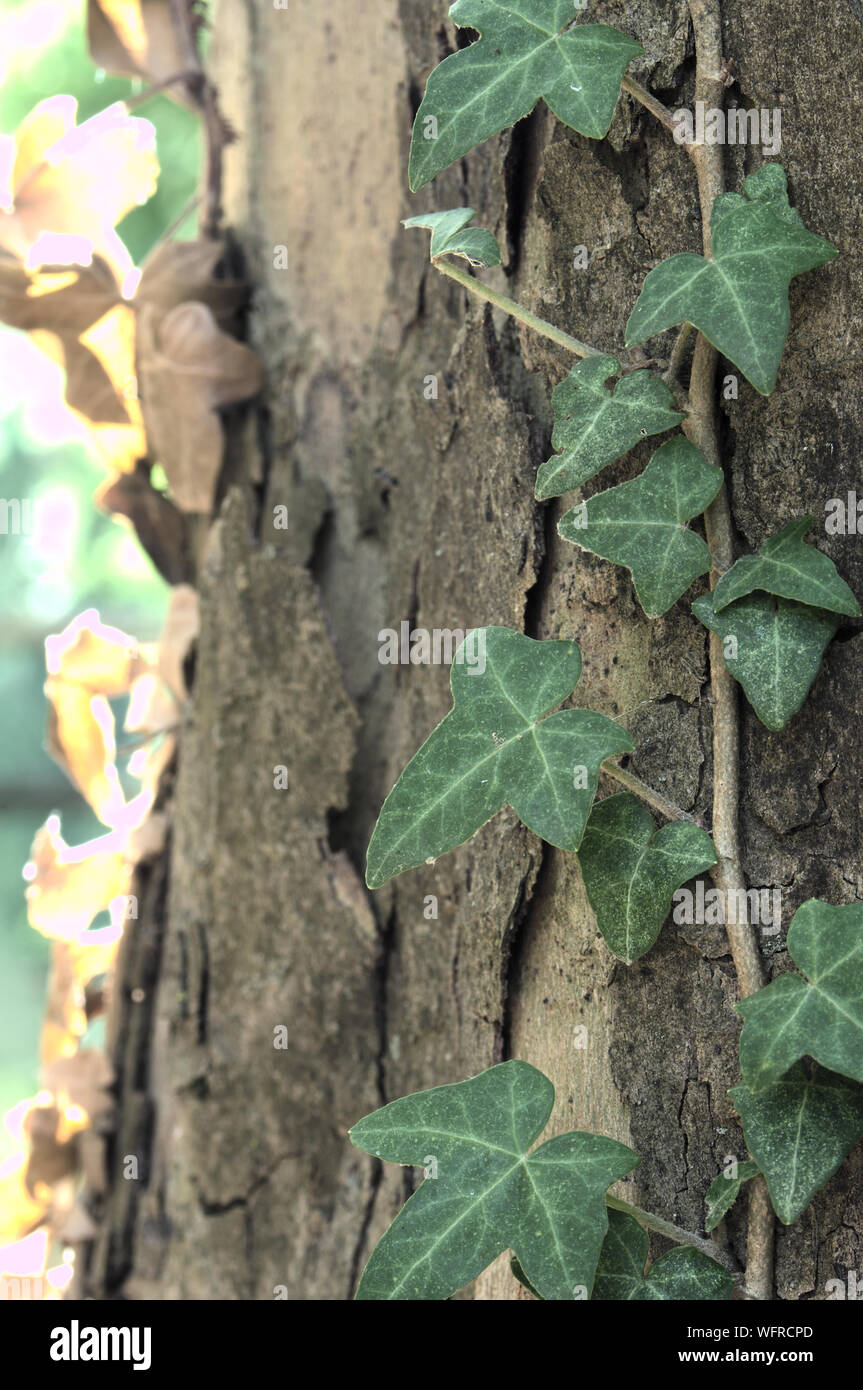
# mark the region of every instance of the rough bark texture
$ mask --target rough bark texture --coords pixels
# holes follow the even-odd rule
[[[388,1098],[465,1077],[512,1055],[542,1067],[557,1085],[556,1128],[592,1128],[633,1145],[643,1164],[619,1192],[688,1228],[702,1230],[705,1191],[726,1155],[745,1152],[726,1090],[736,1079],[735,977],[722,929],[666,926],[655,950],[631,968],[616,965],[598,935],[574,858],[544,846],[505,811],[464,848],[368,897],[361,883],[364,849],[380,803],[402,765],[450,706],[446,668],[381,666],[377,631],[406,619],[428,629],[507,623],[535,636],[576,638],[585,658],[580,701],[622,720],[639,741],[633,769],[685,808],[710,813],[711,747],[706,635],[683,601],[656,623],[643,618],[625,573],[558,540],[555,506],[533,501],[535,467],[550,454],[550,389],[570,367],[566,354],[491,314],[427,266],[427,235],[399,229],[400,216],[468,203],[501,238],[507,264],[489,277],[522,302],[605,350],[615,350],[646,270],[665,255],[700,247],[695,172],[664,129],[624,97],[605,142],[583,140],[540,109],[409,198],[405,165],[412,117],[429,71],[457,43],[445,0],[325,0],[276,11],[268,0],[217,3],[210,65],[241,141],[229,152],[225,206],[258,293],[250,332],[271,373],[265,403],[234,433],[219,516],[201,554],[203,629],[176,780],[171,858],[155,870],[113,1018],[123,1117],[153,1117],[117,1137],[107,1226],[92,1269],[97,1292],[172,1299],[251,1298],[347,1299],[367,1253],[410,1189],[411,1174],[373,1164],[347,1144],[348,1124]],[[863,593],[861,541],[823,535],[824,502],[860,490],[863,196],[853,178],[863,138],[858,1],[723,0],[725,42],[738,105],[783,109],[782,159],[805,224],[838,244],[842,258],[792,285],[792,328],[775,394],[764,401],[741,378],[739,399],[723,403],[723,445],[740,542],[752,546],[797,514],[816,513],[816,540]],[[842,630],[808,702],[783,734],[768,733],[744,706],[743,850],[750,884],[783,888],[783,933],[762,938],[772,971],[788,968],[783,939],[794,910],[811,895],[841,903],[860,898],[862,639],[853,626]],[[863,1266],[859,1149],[793,1228],[779,1230],[775,1292],[780,1299],[823,1298],[825,1280]],[[686,0],[609,0],[590,12],[638,37],[647,53],[632,71],[672,106],[692,102],[693,54]],[[142,1023],[126,999],[145,954],[159,987]],[[525,1298],[502,1259],[467,1297]],[[763,160],[760,150],[726,150],[730,188]],[[644,447],[596,480],[590,490],[636,475],[650,455]],[[123,1183],[122,1155],[143,1151],[143,1182]],[[735,1249],[744,1252],[745,1201],[727,1221]],[[273,530],[273,507],[289,505],[289,532]],[[272,268],[277,245],[288,247],[289,270]],[[272,786],[278,764],[289,768],[289,790]],[[289,1028],[288,1051],[272,1046],[277,1026]],[[573,268],[574,248],[584,245],[589,268]],[[437,920],[423,916],[429,894],[438,897]]]

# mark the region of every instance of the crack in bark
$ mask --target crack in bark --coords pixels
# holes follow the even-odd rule
[[[526,886],[536,863],[532,855],[520,883],[517,896],[501,941],[501,958],[500,979],[501,985],[500,1022],[495,1024],[493,1058],[495,1063],[511,1059],[514,985],[520,964],[533,910],[540,899],[541,885],[550,864],[552,849],[540,840],[539,863],[531,889],[528,893]]]
[[[197,1043],[202,1046],[206,1044],[208,1039],[209,981],[210,979],[209,952],[206,931],[202,923],[197,923],[197,932],[201,956],[199,972],[198,995],[196,1015],[197,1021]]]
[[[200,1191],[196,1192],[199,1208],[203,1215],[207,1217],[223,1215],[233,1210],[246,1207],[263,1187],[270,1182],[278,1169],[285,1161],[303,1158],[302,1152],[289,1151],[281,1154],[272,1162],[266,1170],[253,1180],[246,1192],[221,1201],[210,1201]]]
[[[538,104],[531,113],[513,127],[508,150],[503,167],[506,207],[506,234],[509,259],[503,271],[509,278],[518,272],[521,261],[527,217],[532,209],[544,145],[545,113]]]

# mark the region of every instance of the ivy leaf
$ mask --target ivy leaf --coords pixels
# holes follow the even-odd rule
[[[711,1184],[706,1196],[707,1214],[705,1228],[708,1233],[712,1232],[735,1203],[745,1182],[756,1176],[760,1171],[758,1164],[747,1160],[736,1164],[736,1171],[733,1177],[724,1173],[719,1173]]]
[[[747,1145],[765,1175],[773,1207],[783,1224],[796,1221],[816,1192],[831,1178],[863,1133],[863,1087],[818,1066],[811,1077],[800,1062],[774,1085],[756,1095],[741,1083],[729,1092],[741,1117]]]
[[[662,445],[639,478],[600,493],[564,514],[558,526],[559,535],[581,548],[629,568],[640,604],[648,617],[660,616],[684,593],[691,583],[710,569],[710,553],[704,540],[686,527],[685,522],[703,512],[722,486],[722,470],[708,463],[697,448],[681,436]]]
[[[685,417],[672,409],[673,394],[661,379],[644,369],[625,374],[611,392],[605,388],[606,381],[622,371],[618,359],[609,355],[596,355],[579,362],[551,394],[555,421],[551,444],[555,449],[564,451],[542,464],[537,473],[535,495],[540,501],[579,487],[604,467],[624,455],[645,437],[662,433],[676,426]]]
[[[652,947],[669,912],[674,892],[692,877],[716,864],[716,854],[711,838],[697,826],[681,822],[670,823],[657,832],[651,815],[630,792],[623,792],[607,798],[593,807],[579,851],[579,861],[587,895],[606,943],[614,954],[629,964]]]
[[[625,1213],[613,1209],[608,1212],[609,1227],[597,1269],[592,1301],[682,1301],[725,1300],[731,1297],[733,1278],[718,1262],[691,1246],[677,1248],[659,1257],[644,1277],[650,1238],[637,1220]]]
[[[637,344],[681,322],[692,322],[722,354],[739,367],[759,393],[766,395],[773,390],[789,324],[788,287],[792,277],[827,263],[839,253],[829,242],[805,229],[798,213],[788,204],[786,175],[780,164],[766,164],[744,181],[745,196],[725,193],[715,200],[711,219],[712,259],[685,252],[671,257],[649,272],[626,328],[626,346]]]
[[[430,259],[434,261],[443,254],[463,256],[473,266],[495,266],[501,264],[501,255],[498,243],[493,234],[485,229],[467,227],[475,214],[473,209],[461,208],[435,213],[423,214],[403,220],[402,225],[406,228],[419,227],[431,229]]]
[[[718,612],[755,589],[830,611],[857,617],[861,611],[853,592],[839,575],[832,560],[813,545],[805,545],[803,538],[814,522],[814,516],[810,515],[791,522],[773,536],[765,540],[758,555],[741,557],[720,579],[714,592],[714,611]]]
[[[573,0],[508,0],[457,0],[449,12],[455,26],[475,28],[482,39],[447,57],[431,74],[414,124],[409,165],[410,190],[415,191],[478,144],[528,115],[541,97],[563,123],[582,134],[598,140],[606,134],[614,112],[622,75],[630,60],[644,51],[639,43],[606,25],[573,25]]]
[[[804,976],[788,972],[735,1006],[745,1020],[739,1043],[741,1071],[748,1088],[756,1093],[774,1085],[796,1061],[807,1055],[833,1071],[863,1083],[863,904],[836,906],[811,898],[798,909],[787,932],[787,950]]]
[[[429,1168],[437,1177],[427,1176],[376,1246],[364,1270],[356,1296],[359,1300],[444,1300],[470,1282],[506,1248],[513,1250],[528,1282],[545,1300],[571,1300],[579,1287],[590,1290],[607,1226],[605,1190],[639,1163],[638,1157],[621,1143],[593,1134],[571,1131],[551,1139],[529,1152],[548,1122],[554,1102],[554,1086],[542,1073],[522,1061],[507,1061],[463,1082],[417,1093],[395,1101],[362,1119],[349,1133],[355,1146],[386,1161]]]
[[[819,671],[824,651],[835,633],[840,621],[835,615],[816,608],[760,593],[750,594],[716,613],[714,607],[714,592],[696,600],[692,606],[699,620],[722,639],[725,650],[725,664],[739,682],[760,721],[771,730],[781,730],[802,705]],[[736,642],[736,655],[731,655],[730,638]]]
[[[540,1295],[527,1278],[517,1258],[513,1256],[510,1260],[510,1269],[513,1276],[517,1281],[523,1285],[533,1297],[542,1301]]]
[[[450,675],[454,706],[405,768],[382,808],[367,853],[367,883],[370,889],[465,842],[507,803],[526,825],[547,842],[570,851],[578,848],[596,788],[600,763],[613,754],[630,751],[635,747],[626,731],[604,715],[581,709],[567,709],[543,718],[570,694],[581,675],[581,655],[574,641],[536,641],[505,627],[488,627],[472,631],[456,652]]]

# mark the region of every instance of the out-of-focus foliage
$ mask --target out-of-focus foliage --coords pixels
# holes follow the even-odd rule
[[[0,719],[3,753],[0,763],[0,1115],[37,1088],[39,1041],[51,944],[28,926],[21,871],[36,830],[51,809],[61,812],[65,841],[77,845],[101,833],[98,820],[43,748],[46,711],[44,638],[86,608],[98,607],[103,619],[149,640],[157,635],[169,592],[129,529],[96,509],[92,492],[106,477],[81,424],[65,409],[62,372],[24,334],[0,325],[0,498],[30,500],[36,522],[31,534],[0,534]],[[0,133],[11,136],[38,103],[62,93],[76,98],[78,125],[120,100],[135,102],[145,83],[109,75],[93,66],[87,50],[84,0],[5,0],[0,16]],[[120,221],[117,229],[137,265],[184,210],[195,192],[200,156],[199,120],[193,112],[160,94],[133,110],[155,126],[160,173],[155,195]],[[0,1125],[0,1164],[18,1145]],[[196,219],[191,215],[177,228],[177,236],[193,237]],[[127,796],[136,789],[120,770]],[[122,720],[125,702],[114,700],[115,711]]]

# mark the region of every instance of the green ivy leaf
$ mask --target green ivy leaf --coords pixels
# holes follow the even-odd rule
[[[399,1099],[364,1118],[349,1133],[357,1147],[386,1161],[431,1168],[438,1176],[427,1176],[377,1244],[361,1277],[357,1300],[443,1300],[467,1285],[507,1247],[514,1252],[530,1286],[545,1300],[572,1300],[580,1286],[589,1292],[607,1227],[605,1196],[608,1186],[638,1165],[638,1157],[624,1145],[598,1135],[572,1131],[555,1137],[529,1152],[548,1122],[554,1102],[554,1087],[543,1074],[524,1062],[510,1060],[462,1083],[438,1087]]]
[[[805,545],[803,538],[814,522],[814,517],[810,515],[791,522],[773,536],[764,541],[758,555],[741,557],[720,579],[714,592],[714,611],[718,612],[745,595],[758,590],[830,611],[851,616],[859,616],[861,611],[853,592],[839,575],[832,560],[812,545]]]
[[[795,602],[760,593],[750,595],[715,613],[713,592],[696,600],[691,607],[700,621],[723,640],[726,667],[740,684],[760,721],[771,730],[781,730],[802,705],[819,671],[823,655],[839,624],[836,615]],[[730,655],[729,638],[737,641],[736,655]]]
[[[513,1256],[510,1260],[510,1270],[516,1280],[524,1286],[533,1297],[542,1301],[540,1295],[527,1278],[517,1258]]]
[[[593,806],[579,851],[579,862],[587,895],[606,943],[614,954],[629,964],[652,947],[669,912],[674,892],[696,874],[708,869],[717,861],[712,839],[697,826],[683,822],[670,823],[656,833],[652,816],[631,793],[621,792]]]
[[[793,277],[828,262],[839,253],[826,240],[806,230],[797,212],[788,204],[786,175],[780,164],[766,164],[744,181],[745,196],[725,193],[715,200],[711,219],[712,259],[688,253],[674,255],[650,271],[626,328],[626,346],[639,343],[683,321],[693,323],[721,353],[738,366],[759,393],[766,395],[773,390],[789,324],[788,286]]]
[[[596,788],[600,764],[609,756],[634,749],[628,733],[607,717],[584,709],[567,709],[544,717],[570,694],[581,675],[581,656],[575,642],[534,640],[505,627],[475,629],[458,650],[450,672],[454,706],[408,764],[384,803],[367,852],[367,882],[370,889],[465,842],[507,803],[526,825],[547,842],[571,851],[578,848]]]
[[[542,97],[560,120],[586,137],[600,139],[606,134],[613,115],[624,70],[632,58],[644,52],[640,44],[606,25],[573,25],[574,11],[572,0],[458,0],[449,11],[455,25],[474,28],[483,35],[480,40],[446,58],[431,74],[414,124],[409,163],[409,186],[414,192],[434,176],[483,141],[525,117]]]
[[[733,1289],[733,1277],[718,1262],[691,1246],[683,1246],[658,1257],[645,1277],[644,1271],[649,1249],[649,1236],[636,1219],[612,1208],[608,1213],[609,1227],[597,1269],[592,1301],[679,1301],[728,1300]]]
[[[498,243],[493,234],[487,230],[467,226],[475,214],[472,208],[460,208],[441,212],[423,214],[403,220],[402,225],[406,228],[420,227],[432,230],[429,258],[433,261],[445,254],[461,256],[475,266],[495,266],[501,264],[501,255]]]
[[[564,514],[558,526],[559,535],[581,548],[630,569],[639,603],[648,617],[660,616],[684,593],[693,580],[709,571],[711,561],[708,546],[684,524],[707,507],[722,486],[722,470],[708,463],[697,448],[681,436],[662,445],[639,478],[602,492]]]
[[[618,359],[609,355],[590,356],[578,363],[552,393],[554,420],[552,446],[563,451],[541,465],[537,474],[535,494],[540,501],[579,487],[607,465],[624,455],[645,437],[662,433],[678,425],[684,416],[672,409],[673,395],[662,380],[645,369],[625,374],[611,392],[605,388],[606,381],[622,371]]]
[[[765,1175],[774,1211],[785,1225],[797,1220],[814,1195],[834,1174],[863,1133],[863,1087],[818,1066],[811,1077],[803,1064],[796,1064],[782,1079],[765,1091],[754,1093],[743,1083],[732,1088],[729,1092],[741,1117],[747,1145]]]
[[[744,1184],[760,1172],[758,1164],[748,1160],[737,1163],[734,1177],[721,1173],[714,1179],[706,1195],[707,1215],[705,1228],[708,1233],[712,1232],[735,1203]]]
[[[863,904],[836,906],[811,898],[798,909],[787,932],[787,950],[802,974],[784,973],[764,988],[735,1006],[745,1020],[739,1044],[741,1070],[748,1089],[757,1092],[774,1085],[797,1060],[808,1055],[833,1071],[863,1083]]]

